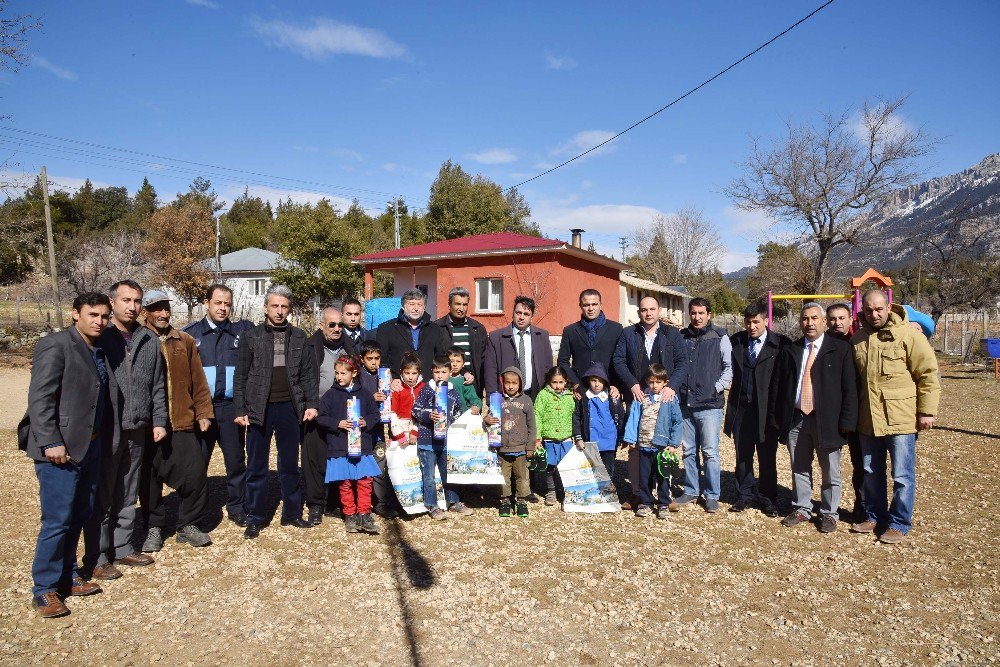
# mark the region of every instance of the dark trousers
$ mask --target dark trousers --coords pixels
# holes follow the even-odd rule
[[[657,452],[637,449],[638,453],[637,461],[639,472],[639,483],[635,485],[634,491],[638,496],[640,504],[652,508],[654,501],[652,490],[656,486],[658,495],[658,506],[663,507],[668,506],[672,498],[668,479],[660,475],[656,460]]]
[[[855,494],[854,509],[855,518],[859,523],[868,518],[864,509],[865,501],[864,482],[865,478],[863,454],[859,434],[856,432],[851,432],[848,438],[848,447],[852,469],[851,483]]]
[[[759,467],[758,490],[760,495],[769,500],[772,504],[776,502],[777,490],[777,479],[776,456],[778,445],[776,437],[765,437],[764,442],[760,441],[759,432],[758,407],[756,403],[745,404],[741,403],[737,409],[733,431],[736,452],[735,479],[737,497],[743,501],[752,501],[754,497],[754,456],[756,452]]]
[[[77,549],[84,524],[94,509],[102,457],[100,437],[92,442],[82,461],[58,465],[47,462],[35,462],[35,470],[39,485],[41,523],[32,566],[33,596],[52,591],[68,594],[78,570]]]
[[[247,453],[246,504],[248,520],[260,526],[266,521],[268,500],[267,495],[267,479],[269,467],[270,443],[273,435],[276,442],[278,471],[282,502],[282,519],[296,519],[302,516],[302,494],[298,469],[300,429],[298,415],[291,401],[276,403],[269,403],[266,407],[262,426],[252,424],[247,430]]]
[[[245,500],[246,450],[245,445],[246,429],[234,422],[235,413],[232,401],[213,402],[215,418],[207,431],[198,434],[202,450],[206,471],[209,465],[214,448],[217,443],[222,452],[227,478],[227,495],[226,512],[231,517],[246,515]]]
[[[395,493],[391,480],[388,474],[384,443],[378,442],[376,445],[375,457],[381,471],[380,475],[372,479],[374,495],[377,505],[394,508],[402,512],[402,508]]]
[[[305,422],[302,441],[301,456],[305,503],[308,507],[326,509],[329,490],[325,481],[327,460],[327,445],[315,421]]]
[[[562,489],[562,483],[557,466],[549,465],[544,472],[545,478],[545,489],[546,493],[556,493],[558,489]]]
[[[600,451],[599,454],[602,462],[607,471],[610,481],[614,484],[615,467],[617,451],[613,449],[606,451]]]
[[[148,527],[166,528],[166,515],[162,489],[165,484],[176,490],[181,499],[177,524],[178,528],[198,524],[204,515],[208,504],[207,474],[200,442],[193,431],[173,431],[165,439],[157,443],[149,440],[143,462],[143,473],[140,496],[143,516]]]

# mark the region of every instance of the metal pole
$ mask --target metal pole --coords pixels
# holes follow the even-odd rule
[[[399,212],[399,198],[397,195],[394,199],[394,214],[395,236],[395,245],[396,249],[400,249],[401,245],[400,215]]]
[[[47,240],[53,295],[56,311],[56,321],[59,329],[63,329],[63,322],[56,264],[52,221],[49,201],[47,176],[46,167],[42,165],[41,172]]]
[[[216,218],[215,250],[216,276],[216,281],[221,283],[221,261],[220,248],[221,226],[221,216]]]

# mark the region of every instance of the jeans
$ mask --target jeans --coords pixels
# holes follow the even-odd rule
[[[104,565],[113,560],[124,558],[135,552],[132,542],[135,527],[141,467],[147,440],[151,440],[151,428],[121,430],[118,444],[103,448],[97,495],[93,513],[84,527],[84,548],[83,567],[90,572],[94,567]]]
[[[803,415],[797,411],[788,435],[788,445],[793,476],[794,510],[806,516],[812,516],[812,462],[814,453],[818,460],[822,476],[821,489],[821,516],[831,516],[836,520],[842,491],[841,472],[841,447],[822,447],[817,427],[815,412],[808,415]]]
[[[245,441],[246,429],[233,421],[236,416],[232,402],[213,402],[215,416],[208,431],[198,433],[207,470],[216,442],[222,452],[227,478],[227,499],[226,508],[228,516],[233,517],[246,515],[245,502],[246,453]]]
[[[32,565],[33,595],[37,596],[50,591],[68,593],[77,574],[77,547],[84,524],[93,512],[101,466],[101,437],[91,442],[83,461],[58,465],[47,462],[35,462],[35,470],[39,483],[39,495],[41,510],[41,524]]]
[[[249,522],[259,525],[265,524],[267,511],[267,481],[270,453],[270,442],[273,434],[276,442],[278,471],[282,502],[282,519],[297,519],[302,517],[302,495],[298,465],[299,453],[299,419],[291,401],[267,404],[263,426],[251,425],[247,431],[247,448],[246,505]]]
[[[430,511],[437,507],[437,495],[434,471],[436,467],[440,475],[445,495],[446,504],[450,506],[459,501],[458,493],[447,484],[446,448],[442,447],[432,449],[418,449],[418,457],[421,469],[423,494],[425,507]]]
[[[723,409],[711,409],[692,410],[682,406],[683,432],[684,493],[697,498],[703,489],[706,499],[719,500],[721,484],[721,473],[719,457],[719,441],[723,415]],[[701,483],[700,473],[704,471],[704,484]],[[703,462],[699,461],[698,451],[700,450]]]
[[[905,535],[910,531],[916,489],[915,476],[915,454],[916,434],[877,436],[860,434],[865,473],[864,496],[867,518],[879,525],[898,530]],[[893,495],[891,503],[887,510],[886,467],[887,452],[891,460],[891,470],[893,481]]]
[[[652,489],[656,486],[658,495],[657,503],[659,507],[667,507],[670,503],[672,498],[668,479],[659,474],[659,470],[656,459],[658,453],[654,451],[643,451],[638,448],[629,450],[637,453],[637,461],[639,472],[634,490],[639,499],[640,504],[652,508],[654,504]]]

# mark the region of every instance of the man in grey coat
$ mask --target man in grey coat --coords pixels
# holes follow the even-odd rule
[[[104,449],[95,510],[84,528],[83,572],[85,576],[103,580],[117,579],[123,575],[116,565],[143,566],[154,563],[153,557],[136,551],[132,543],[134,531],[141,463],[150,430],[153,441],[158,442],[166,436],[167,412],[163,364],[159,341],[152,331],[138,322],[143,290],[136,282],[128,280],[115,283],[109,291],[112,312],[111,325],[103,331],[97,342],[106,355],[110,373],[114,374],[118,388],[116,401],[119,406],[117,436]]]
[[[19,447],[33,460],[39,484],[41,523],[32,566],[33,605],[40,617],[49,618],[69,614],[63,598],[101,593],[101,587],[95,583],[82,581],[77,569],[77,547],[83,526],[93,509],[101,463],[102,444],[112,437],[115,426],[113,395],[118,393],[114,375],[108,372],[103,353],[94,342],[109,323],[110,305],[107,295],[86,292],[75,299],[72,306],[73,327],[41,338],[34,351],[28,398],[28,409],[18,428]]]

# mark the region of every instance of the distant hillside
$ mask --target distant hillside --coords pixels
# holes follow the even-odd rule
[[[745,298],[747,294],[747,279],[753,272],[756,266],[747,266],[735,271],[723,274],[723,277],[732,289]]]

